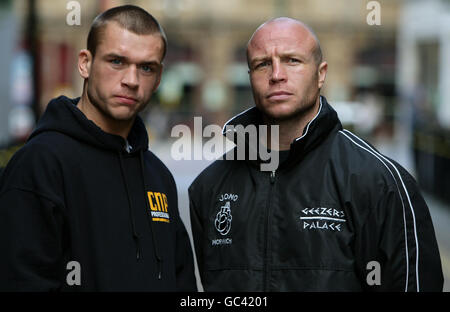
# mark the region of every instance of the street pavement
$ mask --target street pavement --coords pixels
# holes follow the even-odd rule
[[[208,160],[174,160],[171,156],[171,143],[167,142],[154,142],[150,144],[150,149],[163,161],[173,174],[177,185],[179,201],[179,207],[180,215],[189,233],[192,242],[192,238],[189,214],[189,209],[188,188],[198,174],[212,162]],[[444,291],[450,292],[450,205],[440,201],[429,194],[423,194],[429,208],[433,222],[440,252],[444,276]],[[412,165],[412,160],[404,141],[385,141],[381,140],[374,143],[375,147],[382,153],[398,162],[414,175],[414,169]],[[203,291],[198,275],[198,270],[196,266],[196,274],[199,287],[199,290]]]

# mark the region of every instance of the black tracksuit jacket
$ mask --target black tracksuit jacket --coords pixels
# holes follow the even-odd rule
[[[322,96],[319,113],[305,128],[303,135],[292,143],[288,159],[272,172],[261,171],[257,161],[239,160],[217,160],[200,174],[189,188],[191,220],[196,254],[203,286],[206,291],[442,291],[443,277],[439,252],[428,208],[412,176],[396,162],[384,156],[369,144],[352,133],[343,129],[336,113]],[[229,120],[228,125],[242,125],[257,124],[259,113],[255,107]]]

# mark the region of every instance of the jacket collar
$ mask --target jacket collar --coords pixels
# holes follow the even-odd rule
[[[301,136],[296,138],[291,144],[290,155],[287,163],[296,162],[324,140],[334,128],[343,129],[336,112],[329,104],[324,96],[320,96],[320,104],[318,113],[306,125]],[[230,135],[230,131],[234,131],[238,135],[236,126],[240,125],[244,128],[250,125],[262,126],[262,117],[260,112],[257,107],[252,107],[233,117],[226,122],[222,130],[223,135],[229,138],[233,138],[236,144],[236,135]]]

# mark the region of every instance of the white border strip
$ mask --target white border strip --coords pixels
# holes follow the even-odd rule
[[[417,291],[419,291],[419,284],[418,263],[419,253],[417,236],[415,216],[408,192],[404,184],[400,174],[395,166],[387,159],[382,155],[375,150],[369,145],[361,139],[349,131],[348,130],[340,131],[339,132],[349,139],[349,140],[362,149],[365,150],[374,156],[387,168],[394,180],[397,186],[402,203],[403,209],[403,213],[405,232],[406,261],[406,280],[405,293],[408,289],[409,267],[409,259],[406,223],[405,207],[403,202],[403,198],[401,194],[396,180],[390,168],[386,165],[385,161],[389,163],[395,170],[399,177],[408,199],[409,204],[411,209],[414,223],[414,228],[416,248],[416,271]],[[347,135],[344,131],[350,134],[360,141],[370,149],[366,148],[357,143]]]

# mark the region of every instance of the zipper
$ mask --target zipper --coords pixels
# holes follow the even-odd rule
[[[270,223],[271,217],[270,219],[271,213],[272,195],[274,186],[276,179],[276,170],[270,172],[270,185],[268,203],[266,211],[265,237],[264,265],[263,278],[263,287],[265,292],[269,291],[269,287],[270,265],[269,267],[270,259],[270,241],[269,232],[271,221]]]
[[[276,171],[274,170],[275,171],[271,171],[270,176],[270,181],[272,185],[275,183]]]

